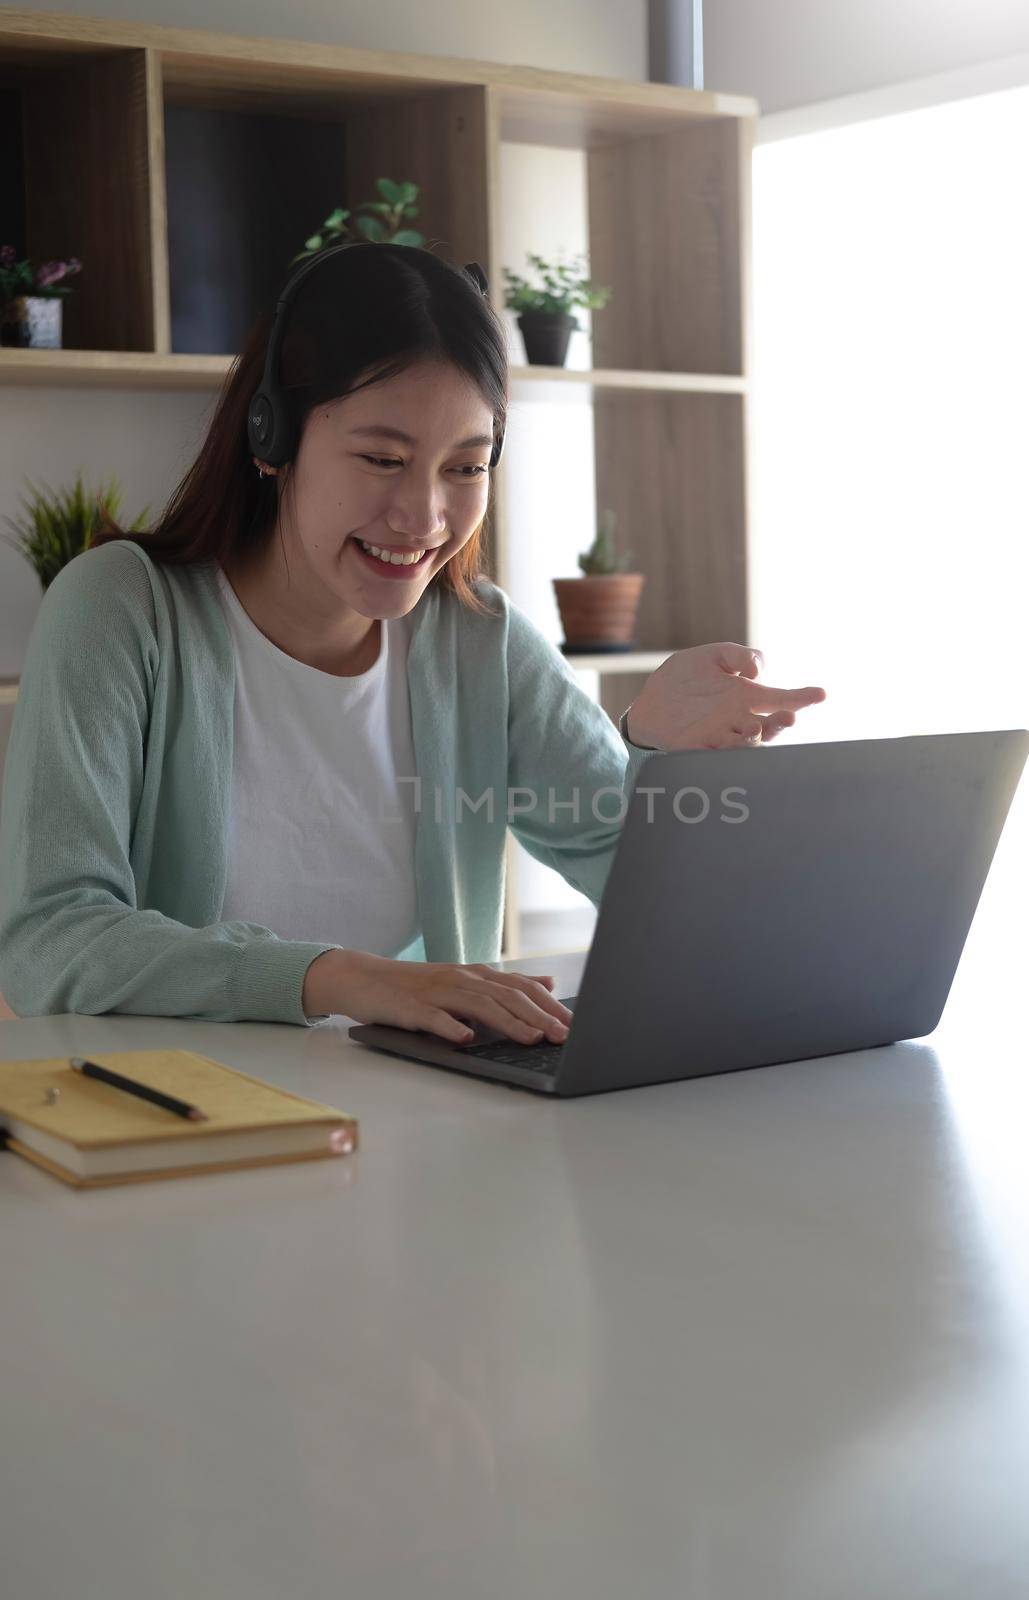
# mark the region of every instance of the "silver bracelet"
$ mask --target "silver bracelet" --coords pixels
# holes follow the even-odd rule
[[[628,743],[633,744],[635,748],[641,749],[658,751],[659,747],[636,745],[629,734],[627,726],[627,717],[631,706],[623,711],[618,721],[619,732]]]

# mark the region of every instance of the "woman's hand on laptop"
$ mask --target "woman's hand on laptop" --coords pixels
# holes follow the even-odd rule
[[[552,975],[535,976],[495,969],[487,965],[400,961],[350,949],[334,949],[323,952],[308,967],[303,988],[302,1006],[306,1016],[340,1014],[362,1023],[378,1023],[431,1032],[452,1043],[468,1043],[474,1035],[463,1019],[480,1024],[520,1043],[537,1043],[544,1037],[557,1044],[564,1041],[573,1013],[548,991],[555,981]]]
[[[630,707],[625,724],[632,742],[666,751],[692,749],[718,749],[766,743],[795,722],[796,710],[825,700],[827,691],[815,685],[791,690],[761,684],[756,681],[764,662],[762,651],[731,642],[719,642],[678,650],[656,669]]]

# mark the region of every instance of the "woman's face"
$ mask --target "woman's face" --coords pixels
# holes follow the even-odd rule
[[[399,375],[315,408],[308,418],[280,498],[280,518],[291,547],[325,588],[366,618],[398,617],[413,609],[432,576],[466,544],[483,519],[487,508],[493,416],[478,390],[464,374],[448,364],[419,362]],[[363,548],[363,543],[419,560],[409,565],[385,564]]]

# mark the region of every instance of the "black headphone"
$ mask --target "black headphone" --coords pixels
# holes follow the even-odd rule
[[[295,443],[292,419],[277,381],[278,360],[287,320],[285,313],[300,285],[316,265],[327,258],[356,245],[369,244],[367,240],[347,240],[318,251],[301,265],[282,289],[275,309],[260,386],[251,399],[248,412],[248,443],[251,454],[272,467],[282,466],[293,458]],[[478,262],[470,262],[462,269],[473,281],[485,298],[488,293],[488,281],[484,270]],[[502,429],[494,442],[489,465],[494,468],[499,462],[505,436]]]

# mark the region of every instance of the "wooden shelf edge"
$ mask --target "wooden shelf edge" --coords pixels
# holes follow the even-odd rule
[[[0,347],[0,381],[9,383],[167,389],[208,389],[222,386],[236,357],[229,355],[217,355]],[[619,391],[655,391],[739,394],[747,393],[747,378],[735,375],[657,372],[614,369],[575,369],[512,365],[509,369],[510,385],[526,383],[533,385],[559,384],[566,388],[609,389]]]
[[[746,394],[749,382],[745,375],[692,373],[603,368],[577,369],[511,364],[509,368],[510,382],[555,383],[571,386],[579,385],[600,389],[689,392]]]
[[[165,389],[185,388],[208,389],[224,383],[235,356],[179,355],[158,353],[1,347],[0,352],[0,381],[10,383]]]

